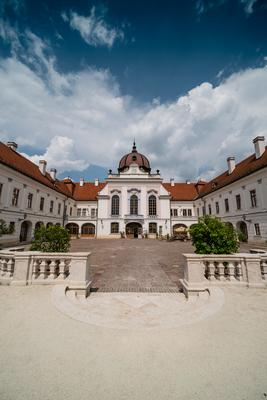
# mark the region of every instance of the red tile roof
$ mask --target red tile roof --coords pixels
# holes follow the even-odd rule
[[[70,197],[70,193],[66,187],[62,182],[57,180],[53,181],[48,171],[44,176],[40,171],[38,166],[26,158],[16,151],[13,150],[2,142],[0,142],[0,162],[5,165],[31,178],[40,183],[65,195]]]
[[[260,158],[256,159],[255,154],[253,154],[247,158],[237,164],[234,170],[231,174],[228,174],[228,170],[224,172],[220,175],[214,178],[204,186],[200,193],[199,197],[202,197],[219,189],[232,183],[253,173],[267,166],[267,147],[265,147],[265,151]]]
[[[98,186],[95,186],[95,183],[89,182],[84,182],[84,185],[82,186],[81,187],[79,183],[74,183],[73,197],[75,200],[82,201],[97,200],[97,196],[100,191],[105,187],[106,183],[99,183]]]
[[[163,183],[164,188],[171,194],[171,200],[189,201],[193,200],[198,196],[197,185],[194,183],[174,183],[174,187],[169,183]]]

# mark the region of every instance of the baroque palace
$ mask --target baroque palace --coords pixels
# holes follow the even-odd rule
[[[17,144],[13,142],[0,143],[0,217],[10,229],[10,233],[1,236],[0,241],[4,246],[30,241],[36,228],[42,224],[48,225],[55,224],[66,226],[74,237],[118,238],[122,237],[135,238],[174,235],[188,228],[192,224],[197,222],[199,216],[207,214],[214,215],[231,224],[242,232],[249,241],[267,241],[267,154],[264,136],[259,136],[254,139],[254,153],[236,165],[234,157],[228,157],[226,171],[208,182],[200,180],[194,183],[187,182],[177,183],[172,179],[167,183],[162,180],[159,169],[152,173],[149,161],[146,156],[138,152],[134,143],[131,152],[120,159],[117,173],[109,172],[106,180],[101,182],[97,179],[93,182],[86,182],[82,177],[78,183],[69,178],[58,181],[55,168],[47,172],[45,160],[40,160],[37,166],[18,152]]]

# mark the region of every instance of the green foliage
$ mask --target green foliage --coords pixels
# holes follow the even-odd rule
[[[0,236],[2,236],[4,234],[12,234],[14,231],[14,227],[10,226],[12,227],[7,227],[6,222],[2,219],[0,219]]]
[[[31,249],[32,250],[43,252],[67,252],[69,248],[70,244],[70,235],[67,229],[63,227],[55,225],[46,228],[43,224],[37,229],[35,230],[34,235],[34,239],[32,244]]]
[[[238,240],[241,242],[245,242],[247,241],[247,237],[246,236],[242,231],[238,230],[237,231]]]
[[[238,245],[237,234],[233,227],[226,224],[222,222],[217,218],[209,216],[204,217],[200,218],[198,223],[191,226],[189,231],[192,239],[192,242],[196,249],[196,254],[228,254],[235,253],[238,249]]]

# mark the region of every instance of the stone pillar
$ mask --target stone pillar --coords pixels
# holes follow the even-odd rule
[[[204,275],[204,266],[201,255],[189,254],[184,254],[183,256],[185,260],[184,279],[181,279],[180,281],[183,287],[183,292],[187,298],[193,295],[197,295],[201,292],[208,290],[208,284],[207,280]]]
[[[14,256],[15,260],[14,271],[13,279],[11,283],[11,285],[23,286],[28,284],[31,280],[31,273],[30,269],[31,259],[31,253],[29,252],[15,252]]]
[[[91,282],[90,275],[90,265],[89,261],[91,253],[87,253],[83,252],[84,253],[72,253],[68,255],[71,256],[70,275],[65,281],[68,285],[68,290],[75,290],[76,294],[80,294],[86,297],[89,295]]]
[[[257,288],[261,288],[266,287],[262,278],[261,267],[261,260],[259,256],[257,255],[252,254],[248,254],[244,256],[245,260],[246,270],[247,275],[248,287]]]

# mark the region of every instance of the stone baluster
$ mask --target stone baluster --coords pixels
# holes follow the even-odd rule
[[[37,279],[39,275],[39,261],[36,257],[36,260],[35,258],[33,262],[32,273],[32,277],[33,279]]]
[[[40,267],[40,271],[38,279],[46,279],[47,277],[48,261],[47,259],[43,259],[40,264],[39,269]]]
[[[7,262],[6,258],[2,258],[1,263],[2,264],[1,267],[1,274],[2,276],[6,276],[7,270]]]
[[[66,277],[66,260],[62,259],[61,258],[59,265],[59,277],[57,278],[61,279],[65,279]]]
[[[215,275],[215,266],[214,261],[210,261],[209,264],[209,279],[210,281],[214,281],[216,280]]]
[[[240,261],[238,261],[235,266],[235,275],[236,279],[240,281],[243,280],[242,266]]]
[[[7,277],[12,277],[13,275],[14,269],[14,265],[15,263],[13,258],[9,258],[7,264]]]
[[[52,259],[50,265],[50,270],[49,279],[53,280],[57,278],[58,274],[57,273],[57,268],[58,264],[57,260]]]
[[[218,278],[220,281],[224,281],[226,280],[225,275],[225,267],[223,263],[224,262],[219,261],[217,266],[218,268]]]
[[[227,280],[231,281],[235,281],[236,280],[235,275],[235,266],[233,261],[229,261],[227,267],[228,271],[228,275]]]
[[[267,260],[263,260],[261,263],[261,268],[262,278],[265,280],[267,280]]]

